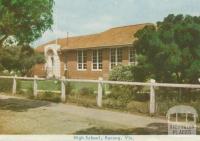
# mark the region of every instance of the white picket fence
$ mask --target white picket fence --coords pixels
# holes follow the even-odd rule
[[[61,81],[61,101],[64,102],[66,101],[66,95],[65,84],[68,82],[80,82],[93,83],[97,83],[98,85],[97,101],[97,105],[98,107],[102,107],[103,86],[105,84],[107,84],[123,85],[142,86],[148,86],[150,89],[150,101],[149,110],[150,114],[154,114],[156,109],[155,94],[155,88],[158,87],[163,87],[182,88],[191,88],[200,89],[200,85],[198,84],[181,84],[163,83],[156,83],[155,80],[151,79],[150,82],[131,82],[117,81],[113,81],[103,80],[100,76],[99,80],[95,80],[79,79],[67,79],[64,77],[60,78],[62,79],[56,79],[60,81]],[[37,76],[31,77],[26,77],[8,76],[0,76],[0,78],[9,79],[13,79],[13,83],[12,92],[13,95],[16,94],[17,84],[17,79],[22,80],[33,80],[33,93],[34,97],[37,97],[38,93],[42,90],[38,90],[38,86],[37,81],[48,80],[44,78],[38,78]]]

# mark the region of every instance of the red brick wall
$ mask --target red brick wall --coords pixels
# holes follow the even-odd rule
[[[103,77],[103,79],[108,79],[109,75],[110,67],[110,49],[104,49],[102,50],[103,68],[100,72],[100,70],[92,70],[92,49],[88,49],[87,52],[87,70],[77,70],[77,50],[73,50],[65,52],[62,53],[61,58],[61,75],[65,75],[65,77],[69,78],[86,79],[98,79],[99,77]],[[124,47],[123,49],[123,53],[122,57],[123,59],[122,63],[125,65],[128,65],[129,60],[128,62],[129,57],[128,52],[128,47]],[[68,70],[64,72],[64,62],[63,64],[64,59],[63,55],[67,55],[67,66]]]
[[[45,77],[46,75],[46,73],[44,69],[44,64],[39,64],[35,65],[32,69],[32,73],[33,71],[32,76],[37,75],[39,77]]]
[[[94,71],[92,69],[92,49],[88,49],[87,52],[87,70],[77,70],[77,50],[73,50],[64,52],[60,55],[61,63],[61,75],[66,77],[67,78],[87,79],[98,79],[99,77],[103,77],[104,80],[108,79],[110,70],[110,49],[108,48],[104,48],[106,49],[102,49],[102,60],[103,68],[100,72],[100,70]],[[33,75],[37,75],[40,77],[45,77],[45,75],[44,64],[39,64],[33,67]],[[129,61],[129,48],[124,46],[122,56],[123,59],[122,64],[127,65],[128,65]],[[64,71],[64,64],[65,58],[64,60],[65,54],[67,57],[67,71]]]

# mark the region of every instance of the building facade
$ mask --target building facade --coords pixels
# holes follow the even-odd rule
[[[136,60],[135,58],[136,54],[135,50],[133,46],[133,42],[137,39],[133,36],[137,31],[143,28],[149,24],[140,24],[138,25],[133,25],[113,28],[98,34],[89,35],[59,39],[56,41],[52,41],[36,48],[36,51],[43,53],[45,55],[46,63],[44,64],[40,64],[36,65],[33,69],[33,75],[37,75],[41,77],[45,77],[49,78],[54,77],[58,78],[64,75],[66,78],[89,79],[97,79],[101,77],[104,79],[108,79],[110,71],[116,66],[120,64],[126,65],[135,64]]]

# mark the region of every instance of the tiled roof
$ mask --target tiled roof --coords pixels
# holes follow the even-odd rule
[[[91,48],[104,47],[110,47],[118,45],[125,45],[132,44],[134,40],[136,40],[136,39],[134,36],[134,35],[137,31],[141,29],[147,25],[151,25],[149,24],[140,24],[136,25],[132,25],[120,27],[112,28],[103,32],[96,34],[80,36],[64,38],[62,39],[58,39],[58,43],[61,47],[62,50],[75,49]],[[42,52],[43,52],[44,48],[44,46],[50,44],[55,43],[55,40],[47,43],[36,48],[37,51]]]

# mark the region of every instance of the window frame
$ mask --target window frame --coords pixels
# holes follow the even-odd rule
[[[118,48],[111,48],[110,51],[110,62],[109,69],[112,70],[113,68],[112,69],[112,65],[113,63],[115,67],[116,66],[122,64],[123,60],[123,48],[121,47]],[[114,61],[115,59],[114,64],[112,61],[112,49],[114,49],[114,53],[115,51],[114,56],[115,58]],[[119,62],[119,57],[118,59],[119,55],[118,53],[119,51],[120,49],[121,51],[121,62]]]
[[[77,70],[79,71],[83,71],[87,70],[87,51],[85,50],[77,50]],[[79,63],[79,52],[81,52],[81,63]],[[85,56],[86,54],[85,58],[86,56],[85,64],[84,61],[84,53],[86,53]],[[81,64],[81,68],[79,68],[79,64]],[[86,66],[86,68],[84,68],[84,63]]]
[[[102,49],[95,49],[93,50],[92,51],[92,64],[91,65],[92,71],[102,71],[103,68],[103,58]],[[94,51],[96,51],[96,62],[94,63]],[[101,62],[99,61],[100,57],[99,58],[100,53],[98,52],[101,52]],[[95,64],[96,64],[96,68],[95,70],[94,65]],[[100,64],[102,67],[102,68],[100,68]]]

